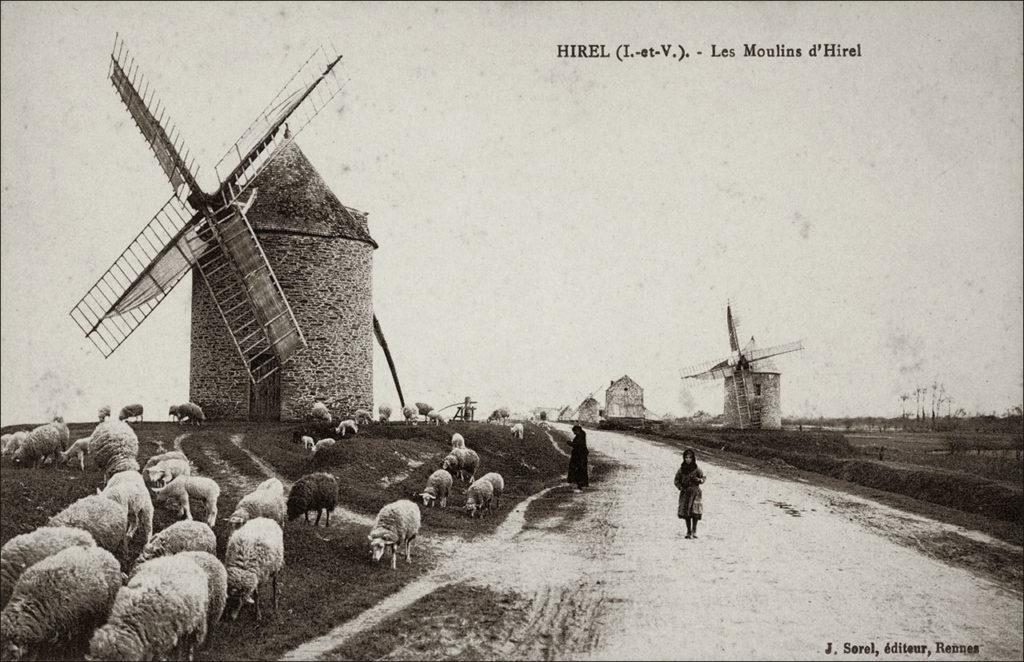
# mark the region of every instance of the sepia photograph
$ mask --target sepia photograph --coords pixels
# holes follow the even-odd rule
[[[1024,660],[1024,2],[39,2],[4,0],[0,14],[0,660]]]

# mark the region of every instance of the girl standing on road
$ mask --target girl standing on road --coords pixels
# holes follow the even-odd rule
[[[697,524],[702,516],[702,495],[700,484],[705,483],[705,477],[702,471],[697,465],[694,450],[686,449],[683,454],[683,461],[675,476],[675,485],[680,491],[678,506],[678,517],[685,520],[687,529],[686,539],[697,538]]]
[[[588,470],[588,451],[586,439],[586,434],[581,426],[577,424],[572,427],[575,436],[571,442],[572,449],[569,462],[567,482],[577,484],[577,491],[581,491],[589,485]]]

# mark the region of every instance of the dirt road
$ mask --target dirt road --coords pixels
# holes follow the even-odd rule
[[[875,659],[876,653],[844,654],[844,645],[874,646],[878,659],[961,659],[967,655],[940,651],[936,643],[981,647],[975,658],[1021,660],[1024,604],[1019,593],[930,557],[922,550],[894,541],[890,533],[908,522],[897,512],[828,489],[727,468],[697,454],[708,479],[704,490],[705,517],[696,540],[684,540],[685,528],[675,516],[677,493],[671,481],[681,458],[677,451],[620,433],[588,432],[589,446],[620,466],[592,491],[565,497],[567,509],[583,507],[583,516],[561,525],[557,516],[530,528],[508,523],[494,539],[451,548],[451,558],[413,592],[417,598],[458,581],[500,592],[515,591],[521,605],[493,624],[463,618],[455,633],[435,619],[402,618],[401,604],[394,609],[402,639],[387,657],[424,659],[457,657],[619,659],[822,659],[830,642],[839,659]],[[385,614],[363,628],[354,623],[343,634],[303,650],[331,657],[329,651],[381,624]],[[915,516],[911,524],[919,532],[932,526],[947,533],[948,526]],[[886,644],[927,646],[921,654],[906,648],[887,655]],[[459,643],[472,642],[472,650],[460,652]],[[870,518],[856,515],[862,509],[872,509]]]

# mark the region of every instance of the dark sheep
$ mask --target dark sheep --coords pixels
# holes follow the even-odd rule
[[[331,513],[337,504],[339,484],[336,478],[331,474],[319,472],[303,476],[293,485],[288,496],[287,511],[289,520],[295,520],[300,514],[304,515],[305,521],[309,523],[309,511],[316,511],[316,518],[314,526],[320,525],[321,511],[326,511],[327,516],[325,526],[329,526]]]

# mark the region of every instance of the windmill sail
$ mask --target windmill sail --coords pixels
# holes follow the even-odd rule
[[[159,110],[159,118],[150,109],[149,104],[156,97],[146,85],[140,95],[137,84],[142,79],[134,62],[121,40],[115,38],[115,46],[111,56],[110,80],[142,134],[149,144],[159,164],[180,200],[185,201],[191,193],[201,191],[195,179],[198,169],[193,170],[194,160],[190,160],[188,154],[181,155],[182,142],[175,129],[166,130],[162,123],[163,112]]]
[[[751,362],[762,360],[782,354],[798,351],[803,349],[802,340],[761,349],[753,349],[745,354],[748,361]]]
[[[716,360],[704,362],[688,367],[681,371],[682,378],[689,379],[709,380],[723,378],[732,375],[733,369],[729,357]]]
[[[375,335],[385,355],[394,382],[401,406],[405,408],[405,403],[394,362],[380,324],[375,314],[373,320],[373,326]]]
[[[174,287],[191,268],[193,256],[202,256],[210,247],[194,230],[195,215],[175,197],[171,197],[161,209],[71,310],[70,315],[86,335],[106,357],[120,346]]]
[[[298,134],[342,89],[333,70],[342,57],[330,58],[321,46],[312,54],[220,160],[215,169],[221,182],[222,203],[227,204],[236,201],[258,175],[274,158],[282,146],[293,141]],[[287,121],[289,125],[285,131],[281,130]]]

